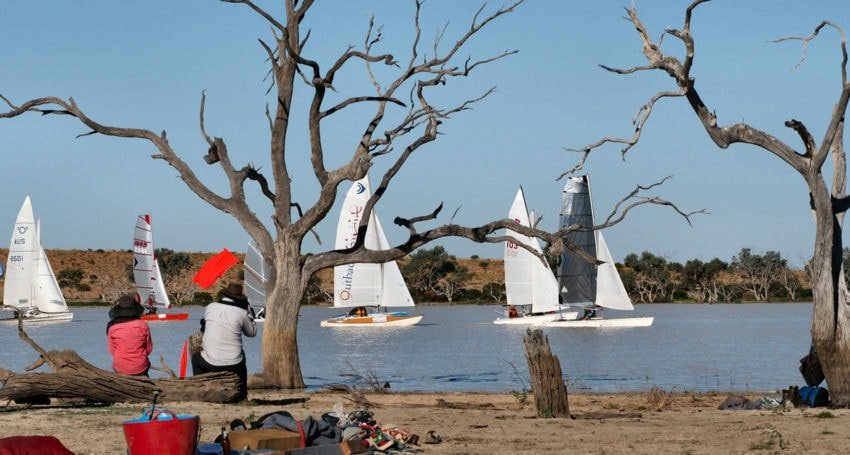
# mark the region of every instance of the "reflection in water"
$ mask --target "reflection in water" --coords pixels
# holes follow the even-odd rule
[[[733,390],[770,391],[801,383],[797,361],[808,351],[811,304],[695,305],[638,305],[634,316],[655,315],[653,327],[629,329],[546,329],[553,352],[558,356],[570,389],[604,392],[647,390],[654,386],[677,391]],[[415,310],[426,316],[418,326],[395,328],[319,328],[319,322],[338,311],[325,307],[303,307],[298,333],[302,370],[309,388],[319,388],[327,384],[351,382],[351,373],[374,373],[380,381],[389,381],[393,390],[450,391],[512,391],[529,387],[522,337],[528,327],[492,325],[495,306],[419,307]],[[105,344],[106,308],[74,309],[74,322],[27,327],[28,334],[46,349],[73,349],[93,365],[109,370],[111,363]],[[203,308],[191,308],[189,321],[150,322],[155,348],[150,360],[157,366],[161,355],[173,370],[178,364],[184,338],[198,329]],[[18,337],[14,325],[0,326],[4,349],[0,353],[0,367],[21,371],[36,359],[36,353]],[[249,372],[261,369],[261,334],[245,343]]]

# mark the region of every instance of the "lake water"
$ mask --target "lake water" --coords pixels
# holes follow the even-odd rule
[[[600,392],[643,391],[656,386],[675,391],[772,391],[803,382],[798,370],[799,359],[809,351],[811,304],[797,304],[683,305],[678,304],[638,305],[634,312],[607,311],[607,317],[655,316],[653,327],[626,329],[544,329],[554,354],[558,356],[570,389]],[[319,321],[340,312],[327,307],[303,307],[299,327],[299,347],[303,374],[309,389],[336,383],[351,383],[351,373],[374,376],[390,383],[394,391],[519,391],[529,383],[522,338],[526,328],[492,325],[498,306],[460,306],[416,307],[425,317],[417,327],[390,329],[349,329],[319,328]],[[106,308],[76,308],[73,322],[28,326],[27,333],[45,349],[73,349],[95,366],[110,370],[111,360],[105,345]],[[177,371],[183,340],[198,329],[203,308],[189,308],[190,320],[150,323],[155,347],[151,361],[158,366],[161,354],[171,368]],[[4,325],[0,327],[0,367],[20,372],[37,358],[36,352],[18,338],[15,326]],[[261,334],[246,341],[248,369],[253,373],[261,368]]]

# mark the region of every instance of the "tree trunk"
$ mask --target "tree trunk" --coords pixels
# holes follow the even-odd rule
[[[286,267],[281,267],[278,271],[276,285],[267,296],[266,314],[262,345],[263,349],[262,356],[263,373],[259,381],[267,386],[273,386],[286,389],[301,389],[305,387],[301,371],[297,341],[297,327],[301,298],[306,288],[302,283],[301,274],[290,271],[286,271]],[[296,258],[292,270],[301,271]]]
[[[833,212],[831,196],[824,183],[810,186],[815,207],[816,227],[816,238],[812,268],[812,286],[814,303],[811,334],[830,392],[830,397],[833,405],[841,407],[850,406],[850,337],[847,330],[847,288],[842,272],[842,249],[841,226]]]
[[[50,351],[43,354],[54,367],[54,373],[33,373],[19,374],[4,370],[0,374],[3,385],[0,389],[0,399],[11,399],[21,402],[34,397],[67,398],[85,399],[103,403],[128,402],[150,402],[155,389],[160,391],[160,396],[163,400],[182,401],[233,402],[238,399],[238,375],[229,372],[213,373],[181,379],[152,379],[145,377],[136,377],[124,376],[96,368],[84,360],[73,350]]]
[[[538,416],[547,418],[556,417],[570,417],[567,388],[563,380],[559,359],[550,352],[548,340],[539,329],[533,331],[529,329],[524,337],[526,355],[532,382],[532,387]]]

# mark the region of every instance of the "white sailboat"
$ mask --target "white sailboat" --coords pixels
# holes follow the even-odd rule
[[[506,242],[504,252],[505,282],[508,308],[521,307],[523,311],[510,312],[504,317],[495,319],[493,324],[532,324],[564,318],[574,318],[578,315],[576,311],[560,312],[563,308],[559,304],[558,283],[548,264],[514,242]],[[522,226],[532,226],[524,197],[523,188],[519,188],[508,216]],[[507,229],[505,234],[512,237],[518,242],[530,246],[537,252],[543,254],[537,238],[527,236]]]
[[[389,327],[410,326],[419,322],[423,316],[401,311],[391,312],[381,311],[386,307],[413,307],[414,303],[396,262],[392,261],[383,264],[361,263],[338,266],[334,267],[334,308],[344,308],[353,310],[348,314],[339,316],[320,322],[322,327]],[[342,208],[338,224],[335,249],[350,248],[356,241],[358,228],[365,205],[371,194],[368,176],[354,183],[347,193]],[[390,247],[377,216],[373,209],[366,229],[365,248],[375,250],[387,249]],[[356,310],[369,308],[370,312],[357,314]]]
[[[30,198],[27,196],[18,214],[12,236],[7,262],[3,298],[4,309],[10,310],[17,315],[23,313],[24,320],[34,322],[69,321],[73,319],[73,315],[68,308],[45,252],[40,242],[40,223],[36,222],[33,212]]]
[[[248,299],[249,303],[255,310],[254,322],[264,322],[265,316],[265,307],[266,297],[265,284],[267,281],[267,273],[269,269],[263,257],[255,244],[251,241],[246,252],[244,263],[244,274],[245,294]]]
[[[584,250],[584,252],[602,262],[600,265],[591,264],[573,251],[565,251],[562,255],[558,276],[562,303],[584,308],[581,318],[567,318],[541,323],[546,327],[644,327],[652,325],[654,317],[620,318],[606,319],[602,317],[603,309],[624,310],[634,310],[633,305],[626,291],[601,231],[575,231],[568,236],[568,240]],[[563,201],[560,213],[560,225],[562,229],[573,224],[588,228],[594,225],[592,201],[588,176],[569,177],[564,189]]]
[[[181,313],[159,312],[159,310],[170,309],[171,305],[154,251],[154,246],[152,236],[151,218],[149,214],[138,215],[134,231],[133,248],[133,256],[134,260],[133,273],[139,301],[148,311],[140,317],[144,320],[184,320],[188,318],[188,313]]]

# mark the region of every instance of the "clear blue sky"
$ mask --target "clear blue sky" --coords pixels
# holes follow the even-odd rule
[[[461,205],[455,221],[470,226],[505,216],[518,186],[524,186],[530,208],[543,215],[543,228],[555,228],[562,184],[554,179],[579,158],[562,147],[579,147],[603,136],[630,136],[634,110],[656,91],[672,89],[672,80],[658,73],[618,76],[603,71],[598,64],[623,67],[644,64],[633,28],[623,18],[628,1],[530,1],[477,36],[463,55],[488,56],[513,47],[521,53],[483,68],[466,80],[453,81],[435,100],[456,102],[495,86],[499,90],[485,102],[445,123],[442,138],[416,153],[377,208],[391,242],[403,240],[405,232],[391,224],[391,217],[423,215],[444,201],[443,222]],[[197,127],[200,90],[207,90],[207,132],[226,139],[235,164],[251,163],[269,169],[265,54],[256,39],[269,39],[270,28],[246,7],[211,1],[35,1],[0,2],[0,92],[16,103],[40,96],[72,96],[91,117],[105,124],[167,131],[170,142],[211,187],[226,190],[221,172],[201,161],[207,147]],[[646,249],[674,260],[730,258],[743,247],[779,251],[798,266],[811,253],[814,233],[803,180],[769,153],[743,145],[720,151],[708,139],[682,98],[658,104],[639,145],[622,162],[617,146],[598,151],[589,164],[598,218],[635,185],[674,175],[674,179],[654,192],[689,210],[707,208],[712,214],[694,218],[693,228],[664,208],[644,207],[605,234],[615,259]],[[145,141],[76,135],[87,131],[70,118],[30,116],[0,121],[3,196],[0,200],[0,235],[10,229],[23,198],[29,194],[42,223],[45,248],[129,249],[136,214],[152,213],[156,246],[188,251],[214,251],[224,247],[243,252],[247,236],[230,216],[211,208],[189,191],[165,162],[151,159],[154,149]],[[850,1],[716,0],[699,7],[692,26],[698,43],[694,74],[704,99],[724,123],[744,120],[798,147],[799,139],[782,122],[799,118],[820,139],[840,89],[838,36],[831,30],[810,46],[808,61],[794,71],[802,52],[798,43],[773,44],[767,41],[785,35],[806,35],[824,18],[850,28]],[[370,14],[385,28],[382,50],[407,60],[413,1],[319,1],[304,23],[313,31],[307,54],[325,67],[349,44],[361,45]],[[424,42],[430,47],[435,32],[448,21],[445,45],[464,31],[480,1],[428,0],[423,13]],[[324,127],[329,163],[339,164],[349,157],[367,110],[355,111]],[[643,20],[657,37],[664,26],[680,26],[688,1],[637,1]],[[290,161],[298,201],[309,206],[317,192],[305,154]],[[338,78],[336,98],[372,93],[362,65],[353,65]],[[501,247],[454,240],[444,244],[457,256],[501,257]],[[326,247],[332,244],[337,210],[318,230]],[[294,149],[305,150],[303,115],[296,113]],[[269,211],[255,190],[251,193],[254,210],[267,221]],[[391,160],[382,158],[374,167],[373,181]],[[270,10],[280,10],[279,1],[257,1]],[[666,49],[681,51],[675,40],[665,39]],[[296,110],[310,93],[302,86]],[[502,3],[490,2],[488,12]]]

